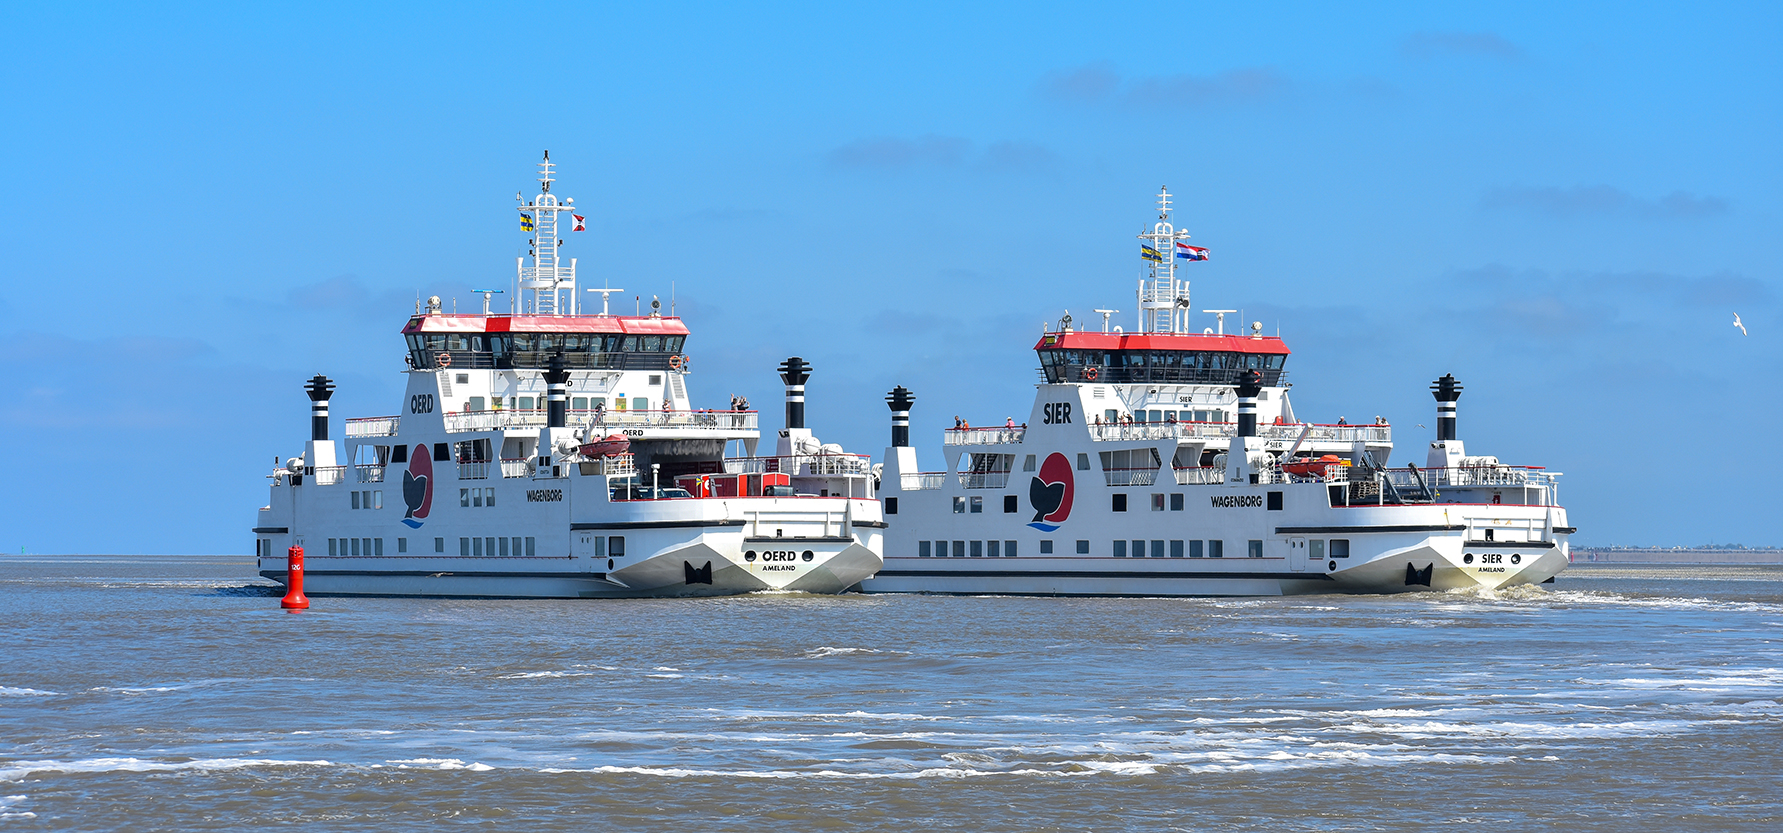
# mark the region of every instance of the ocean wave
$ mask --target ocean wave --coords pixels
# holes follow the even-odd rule
[[[1448,723],[1436,721],[1417,723],[1354,723],[1332,727],[1333,729],[1369,734],[1387,734],[1410,738],[1431,738],[1455,736],[1531,739],[1565,739],[1643,737],[1675,734],[1701,724],[1697,722],[1674,720],[1650,720],[1615,723],[1560,723],[1556,724],[1512,722],[1478,723]]]
[[[23,811],[17,811],[12,809],[18,804],[28,799],[26,795],[12,795],[10,796],[0,796],[0,820],[13,819],[27,819],[36,817],[35,812]]]
[[[401,768],[428,768],[442,770],[463,770],[477,772],[491,771],[496,768],[479,762],[467,763],[461,759],[451,758],[415,758],[392,760],[386,761],[387,764],[393,764]]]
[[[0,696],[11,697],[62,696],[59,692],[48,691],[29,688],[24,688],[5,686],[0,686]]]
[[[36,773],[66,773],[151,772],[194,770],[215,771],[259,767],[333,766],[332,762],[324,760],[299,760],[216,758],[175,761],[150,760],[131,757],[108,757],[71,761],[17,761],[0,764],[0,782],[18,781]]]

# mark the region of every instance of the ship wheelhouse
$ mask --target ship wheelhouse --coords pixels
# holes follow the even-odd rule
[[[1166,384],[1235,385],[1243,372],[1258,370],[1265,387],[1283,387],[1285,378],[1284,364],[1289,352],[1280,338],[1202,334],[1061,332],[1046,334],[1035,347],[1047,383]]]
[[[613,316],[553,317],[517,315],[443,315],[436,313],[414,316],[403,330],[408,348],[407,362],[416,369],[433,370],[449,367],[465,369],[543,369],[561,352],[565,368],[603,370],[668,370],[685,360],[686,327],[676,318],[638,318]]]

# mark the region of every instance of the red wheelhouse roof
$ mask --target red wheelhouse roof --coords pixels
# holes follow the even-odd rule
[[[426,314],[412,317],[402,330],[402,334],[429,333],[480,333],[489,332],[638,334],[657,335],[687,335],[689,330],[678,317],[572,316],[533,316],[462,314]]]
[[[1137,333],[1070,332],[1066,333],[1046,333],[1035,346],[1036,350],[1075,349],[1084,350],[1103,350],[1214,351],[1256,354],[1287,355],[1291,352],[1279,337],[1252,337],[1236,335]]]

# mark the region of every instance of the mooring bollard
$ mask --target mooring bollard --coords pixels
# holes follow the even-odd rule
[[[310,604],[303,591],[303,549],[299,546],[293,546],[288,549],[287,566],[287,593],[282,600],[281,607],[286,610],[293,611],[308,609]]]

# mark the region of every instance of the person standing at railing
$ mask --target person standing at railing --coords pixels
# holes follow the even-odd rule
[[[672,413],[672,400],[665,397],[662,402],[661,410],[662,412],[662,425],[668,425],[670,421]]]

